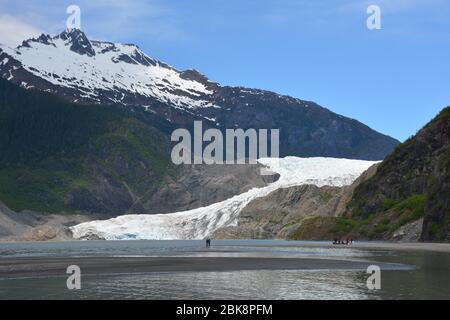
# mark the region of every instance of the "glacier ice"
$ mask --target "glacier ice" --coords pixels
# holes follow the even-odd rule
[[[239,213],[249,202],[256,198],[265,196],[277,189],[307,184],[322,186],[342,186],[350,184],[366,170],[377,162],[369,161],[318,157],[312,158],[286,157],[284,158],[269,158],[259,159],[258,162],[280,175],[279,180],[261,188],[254,188],[246,192],[225,200],[208,206],[181,212],[165,214],[156,214],[124,215],[107,220],[87,222],[71,227],[74,238],[79,239],[85,238],[93,235],[108,240],[147,239],[161,240],[166,239],[203,239],[221,227],[233,226],[237,224]]]

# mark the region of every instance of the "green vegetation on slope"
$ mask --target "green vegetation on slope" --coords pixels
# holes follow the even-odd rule
[[[72,212],[80,211],[113,215],[122,213],[129,208],[141,197],[153,191],[166,174],[169,164],[169,139],[159,131],[130,112],[118,106],[106,106],[76,105],[42,92],[22,89],[4,80],[0,80],[0,200],[15,211],[26,209],[51,213]]]
[[[425,205],[427,200],[425,195],[415,194],[408,198],[403,200],[386,200],[385,207],[382,211],[371,214],[365,218],[341,217],[315,217],[302,222],[298,230],[291,235],[291,239],[314,239],[318,235],[322,235],[317,239],[332,239],[338,237],[352,237],[358,239],[364,238],[372,240],[381,239],[387,239],[392,237],[395,231],[407,224],[423,217],[425,213]]]

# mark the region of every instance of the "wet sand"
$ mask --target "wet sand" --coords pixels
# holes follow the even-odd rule
[[[405,269],[405,265],[358,260],[307,258],[249,258],[245,257],[233,258],[207,257],[78,257],[69,257],[65,258],[9,258],[0,260],[0,278],[40,277],[61,276],[66,276],[66,270],[69,265],[78,265],[82,271],[82,275],[147,273],[162,272],[192,272],[254,270],[358,270],[365,271],[369,265],[376,264],[383,269]]]
[[[404,251],[405,250],[428,251],[441,252],[450,253],[450,243],[424,243],[416,242],[418,243],[388,242],[356,242],[350,245],[333,245],[330,241],[330,245],[323,242],[306,242],[298,245],[290,244],[286,246],[316,247],[331,248],[346,248],[363,249],[386,250]]]
[[[356,248],[369,249],[374,249],[403,250],[418,250],[439,252],[443,252],[450,253],[450,243],[386,243],[368,242],[366,243],[360,243],[356,244]]]

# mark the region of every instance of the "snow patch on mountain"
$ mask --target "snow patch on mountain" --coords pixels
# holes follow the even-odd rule
[[[108,96],[109,102],[114,103],[123,103],[124,93],[154,98],[163,103],[168,103],[176,107],[184,109],[208,108],[214,106],[210,98],[213,93],[206,85],[198,81],[183,78],[182,73],[171,67],[147,56],[135,45],[121,44],[88,40],[80,30],[72,30],[53,37],[42,35],[38,38],[25,41],[22,45],[14,49],[0,45],[0,50],[19,62],[26,71],[49,82],[54,85],[74,89],[80,92],[80,96],[100,103],[101,92],[117,92],[114,97]],[[6,58],[1,61],[2,66],[7,63],[10,59]]]
[[[80,224],[71,228],[74,238],[78,239],[89,238],[93,236],[109,240],[146,239],[203,239],[219,228],[237,225],[239,213],[249,202],[256,198],[263,197],[280,188],[285,188],[299,185],[310,184],[318,186],[342,186],[350,184],[371,166],[377,162],[369,161],[317,157],[311,158],[287,157],[282,159],[266,158],[257,161],[266,166],[272,171],[280,175],[279,180],[263,188],[254,188],[244,193],[223,201],[204,207],[186,211],[167,214],[141,215],[125,215],[103,221],[94,221]]]

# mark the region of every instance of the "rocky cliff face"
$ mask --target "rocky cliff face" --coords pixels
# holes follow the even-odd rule
[[[336,187],[319,187],[312,185],[301,186],[279,189],[269,194],[268,196],[253,200],[242,210],[239,216],[238,226],[234,227],[227,227],[218,231],[214,234],[214,238],[257,239],[283,239],[290,238],[291,234],[297,230],[305,219],[312,217],[325,216],[332,214],[335,201],[330,201],[335,198],[342,188]]]
[[[277,180],[279,175],[260,175],[260,170],[263,166],[259,165],[184,165],[178,168],[174,175],[167,176],[157,191],[148,198],[141,201],[143,209],[140,213],[163,213],[178,212],[207,206],[211,204],[219,202],[245,192],[253,188],[263,187]],[[132,209],[138,211],[137,207]]]
[[[423,228],[420,239],[424,241],[450,241],[450,235],[450,107],[447,107],[413,137],[397,147],[395,151],[381,164],[376,175],[356,188],[354,196],[349,206],[349,216],[359,221],[376,220],[379,231],[376,236],[380,238],[392,237],[398,228],[423,218]]]

